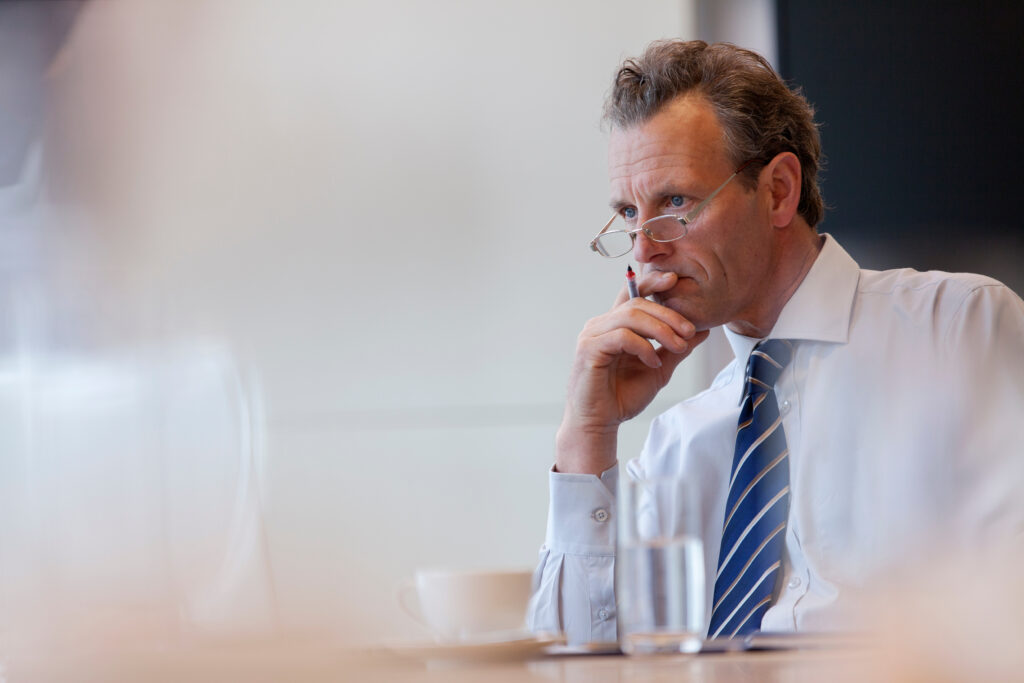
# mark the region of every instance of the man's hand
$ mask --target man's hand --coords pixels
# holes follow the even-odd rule
[[[677,280],[675,273],[652,272],[647,274],[639,284],[640,298],[629,299],[624,287],[610,311],[588,321],[579,337],[574,364],[570,376],[566,408],[556,441],[556,471],[600,474],[615,463],[618,426],[623,422],[639,414],[668,382],[679,363],[708,336],[708,331],[696,332],[693,324],[677,312],[641,297],[673,288]],[[651,340],[659,343],[657,350]]]

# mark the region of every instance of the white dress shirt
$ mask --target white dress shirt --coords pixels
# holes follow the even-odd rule
[[[934,550],[968,549],[979,543],[1021,538],[1024,527],[1024,457],[1024,302],[1004,285],[984,276],[935,272],[862,270],[834,239],[829,236],[810,271],[785,306],[768,338],[794,340],[795,352],[775,386],[789,451],[791,498],[779,595],[761,623],[766,632],[843,628],[844,614],[860,590],[876,577]],[[551,472],[548,528],[535,578],[528,620],[534,631],[565,632],[571,643],[616,640],[614,580],[616,469],[617,465],[600,476]],[[700,492],[705,553],[707,616],[710,610],[747,356],[759,340],[725,331],[736,356],[705,391],[673,407],[654,421],[641,456],[626,465],[630,477],[680,475],[694,479]]]

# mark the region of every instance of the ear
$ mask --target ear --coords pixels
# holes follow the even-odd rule
[[[801,194],[801,180],[802,176],[800,163],[796,155],[790,152],[782,152],[774,157],[765,168],[762,177],[768,181],[771,192],[771,200],[770,213],[773,227],[786,227],[792,222],[796,214]]]

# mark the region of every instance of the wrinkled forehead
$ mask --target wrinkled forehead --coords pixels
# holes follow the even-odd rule
[[[690,95],[679,98],[666,106],[645,122],[624,128],[613,128],[609,135],[608,164],[609,176],[611,180],[666,168],[685,167],[698,167],[714,173],[730,167],[732,162],[728,157],[724,132],[713,109],[702,97]]]

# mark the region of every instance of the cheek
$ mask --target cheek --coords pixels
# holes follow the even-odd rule
[[[713,284],[723,279],[728,275],[732,258],[730,246],[725,235],[716,234],[702,236],[702,238],[691,253],[693,259],[705,273],[707,280]]]
[[[733,222],[721,225],[722,229],[715,233],[711,251],[716,258],[723,273],[731,280],[740,280],[732,284],[742,286],[752,278],[758,277],[772,252],[772,247],[769,230],[761,228],[762,224],[755,215],[734,217]]]

